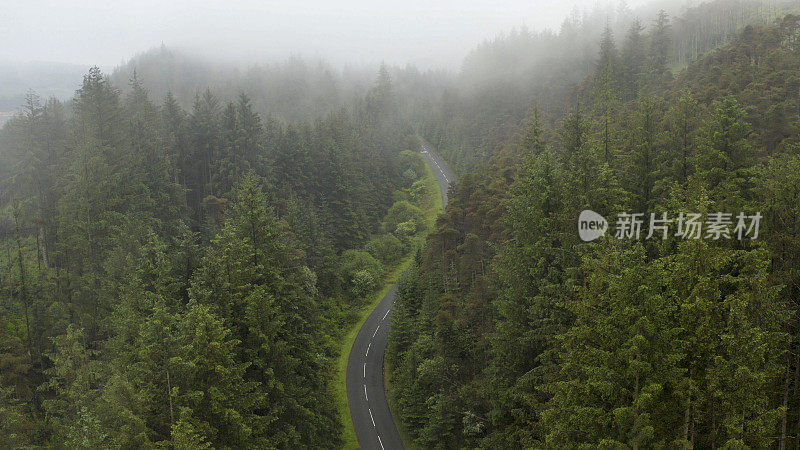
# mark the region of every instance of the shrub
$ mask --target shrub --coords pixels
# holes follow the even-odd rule
[[[372,239],[365,247],[366,251],[385,264],[390,264],[395,262],[401,258],[406,248],[401,240],[391,234],[383,234]]]
[[[398,201],[389,210],[384,218],[383,227],[386,233],[394,233],[397,229],[398,225],[405,222],[412,222],[416,224],[414,233],[416,232],[418,227],[424,223],[424,214],[421,209],[407,201]]]
[[[382,263],[365,251],[353,250],[347,250],[341,255],[340,273],[346,287],[354,296],[359,297],[366,295],[370,290],[364,291],[367,288],[372,289],[376,286],[384,271]]]

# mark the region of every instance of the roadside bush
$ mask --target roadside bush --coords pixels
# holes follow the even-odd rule
[[[411,220],[406,222],[400,223],[396,228],[396,234],[399,238],[403,244],[408,245],[411,241],[417,232],[420,227],[414,220]]]
[[[374,238],[368,242],[365,248],[369,253],[380,261],[385,264],[391,264],[399,260],[402,256],[406,248],[402,241],[392,234],[384,234]]]
[[[384,268],[380,261],[367,252],[358,250],[347,250],[341,255],[340,273],[347,289],[356,297],[362,297],[368,293],[377,286],[382,276]]]
[[[405,222],[412,222],[415,224],[414,231],[415,233],[424,222],[424,214],[421,209],[407,201],[398,201],[389,210],[384,218],[383,227],[384,231],[388,233],[394,233],[397,229],[398,225]]]
[[[423,201],[427,194],[427,187],[424,179],[420,179],[415,181],[412,186],[409,190],[409,194],[414,203],[419,204]]]
[[[425,163],[417,151],[406,150],[400,153],[400,163],[399,167],[402,174],[409,184],[416,180],[425,173]]]

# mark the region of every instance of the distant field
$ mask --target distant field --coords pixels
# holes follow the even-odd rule
[[[0,127],[1,127],[17,112],[4,112],[0,111]]]

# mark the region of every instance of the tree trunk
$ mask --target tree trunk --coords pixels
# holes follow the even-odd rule
[[[784,386],[782,406],[783,407],[781,423],[781,433],[779,443],[779,450],[786,450],[786,437],[787,425],[788,405],[789,383],[790,377],[791,357],[791,346],[790,344],[787,353],[787,362],[784,382]]]
[[[711,447],[712,449],[716,449],[716,416],[714,411],[712,409],[712,414],[711,435]]]
[[[686,405],[684,417],[684,430],[683,435],[684,441],[689,442],[689,432],[691,413],[691,394],[690,394]]]
[[[794,390],[794,398],[798,398],[798,391],[799,387],[798,384],[800,381],[800,351],[798,351],[796,355],[795,362]],[[800,450],[800,413],[798,413],[798,420],[796,426],[795,433],[795,448]]]
[[[39,233],[40,247],[42,262],[45,268],[49,268],[49,261],[47,247],[46,230],[44,224],[39,224]]]
[[[169,411],[170,415],[170,425],[174,424],[174,419],[173,402],[171,392],[171,387],[170,374],[168,368],[166,371],[166,377],[168,392]]]

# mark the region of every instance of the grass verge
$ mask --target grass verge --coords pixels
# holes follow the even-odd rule
[[[427,196],[423,206],[426,214],[427,222],[426,231],[417,236],[411,250],[386,275],[381,289],[371,294],[365,299],[364,306],[359,310],[357,322],[352,325],[346,335],[343,336],[336,364],[336,372],[334,389],[337,406],[344,428],[342,436],[344,449],[360,449],[350,413],[347,396],[346,379],[347,365],[351,348],[359,331],[370,314],[392,287],[412,264],[417,247],[424,244],[428,231],[432,229],[436,219],[443,206],[443,202],[438,183],[431,168],[425,163],[426,171],[425,181]],[[404,442],[410,442],[405,428],[394,418]]]
[[[428,221],[428,225],[427,229],[430,230],[434,228],[436,218],[443,208],[443,200],[438,182],[431,167],[426,162],[425,166],[426,170],[426,176],[425,180],[428,197],[425,210]],[[422,241],[424,242],[424,235]]]

